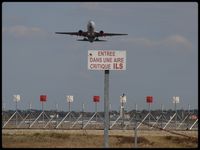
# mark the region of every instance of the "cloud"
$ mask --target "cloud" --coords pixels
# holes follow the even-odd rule
[[[159,43],[156,41],[154,41],[147,38],[140,38],[132,37],[134,38],[123,39],[121,40],[125,41],[139,45],[147,47],[151,47],[156,45]]]
[[[190,42],[184,37],[179,35],[174,35],[167,37],[167,38],[160,42],[163,42],[161,43],[172,45],[170,46],[177,45],[183,45],[187,47],[188,47],[192,46]]]
[[[191,48],[192,46],[191,42],[186,38],[180,35],[173,35],[169,36],[164,38],[165,39],[153,40],[148,38],[142,37],[135,37],[124,39],[120,39],[125,42],[132,43],[135,45],[140,46],[148,47],[165,46],[165,47],[168,46],[182,46],[186,48]]]
[[[29,37],[33,36],[44,35],[45,33],[41,28],[35,27],[29,27],[22,25],[18,25],[14,26],[6,28],[5,27],[2,29],[3,33],[8,33],[16,37]]]
[[[110,2],[105,3],[93,2],[83,2],[85,3],[81,3],[80,7],[87,10],[92,11],[94,11],[96,13],[102,13],[100,14],[105,13],[109,13],[110,16],[110,13],[114,14],[116,14],[116,12],[113,13],[113,8],[112,8],[114,5],[113,3],[108,3]],[[113,6],[111,7],[109,6]]]
[[[99,3],[97,2],[83,2],[85,3],[81,3],[81,7],[82,7],[89,10],[95,10],[99,8],[100,8]]]

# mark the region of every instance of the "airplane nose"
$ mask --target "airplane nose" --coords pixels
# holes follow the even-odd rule
[[[95,26],[95,23],[94,22],[90,20],[87,25],[87,29],[91,31],[94,30]]]
[[[89,21],[89,24],[94,27],[95,25],[96,24],[92,21]]]

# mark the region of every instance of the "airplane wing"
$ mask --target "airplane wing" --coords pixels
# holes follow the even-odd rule
[[[72,35],[83,36],[87,36],[87,32],[55,32],[55,34],[65,34]]]
[[[117,36],[128,35],[128,34],[114,33],[105,33],[101,31],[99,32],[95,32],[95,34],[97,37],[110,36]]]

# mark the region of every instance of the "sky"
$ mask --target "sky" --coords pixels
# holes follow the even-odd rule
[[[120,106],[120,96],[124,93],[128,99],[124,108],[128,111],[135,109],[135,104],[139,110],[148,109],[148,105],[146,102],[146,96],[153,96],[153,103],[150,105],[152,110],[161,109],[161,103],[165,109],[174,109],[174,105],[172,102],[172,96],[180,96],[180,102],[177,106],[177,109],[187,109],[189,104],[191,109],[198,109],[198,3],[192,2],[82,2],[3,2],[2,7],[2,108],[15,110],[15,104],[13,101],[13,95],[18,94],[21,96],[21,100],[17,103],[17,107],[22,110],[29,109],[30,102],[33,109],[43,109],[40,100],[40,95],[47,94],[47,101],[44,105],[45,110],[56,109],[56,103],[59,110],[68,111],[68,104],[66,100],[66,95],[73,95],[75,100],[71,104],[71,110],[76,111],[82,110],[82,105],[84,102],[85,111],[95,111],[95,105],[92,97],[96,95],[100,96],[100,101],[97,105],[98,111],[104,111],[104,71],[98,71],[88,70],[87,63],[88,50],[126,50],[126,71],[110,71],[109,80],[109,101],[111,110],[119,110]],[[76,41],[82,37],[55,34],[55,32],[77,32],[80,30],[86,30],[88,20],[93,20],[96,26],[94,30],[115,33],[127,33],[127,36],[103,37],[107,42],[91,42]]]

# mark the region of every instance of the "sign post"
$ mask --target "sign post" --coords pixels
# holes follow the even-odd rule
[[[74,100],[72,95],[68,95],[67,97],[66,95],[66,99],[69,104],[69,114],[71,112],[70,103],[74,102],[72,101]],[[69,121],[70,123],[68,124],[71,124],[71,116],[69,116]]]
[[[175,130],[177,127],[177,114],[178,116],[177,112],[177,108],[176,104],[179,103],[179,97],[177,96],[173,96],[173,102],[175,105],[175,115],[176,113],[175,118]]]
[[[5,112],[4,114],[5,110],[5,103],[2,102],[2,106],[3,104],[2,109],[2,116],[3,118],[2,125],[4,125],[5,119]]]
[[[149,105],[149,127],[150,127],[150,117],[151,109],[150,111],[151,104],[153,101],[153,96],[147,96],[146,99],[146,101]],[[150,129],[150,128],[149,128],[149,129]]]
[[[124,95],[120,96],[121,107],[121,111],[122,123],[122,128],[124,128],[124,103],[126,103],[126,97],[124,93],[122,94]]]
[[[58,104],[56,104],[56,127],[58,124],[59,115],[58,110]]]
[[[163,104],[161,104],[161,129],[163,125]]]
[[[107,148],[109,147],[109,136],[108,132],[109,128],[109,71],[112,70],[126,70],[126,51],[105,50],[89,50],[88,53],[88,69],[91,70],[104,70],[104,147]]]
[[[100,96],[93,96],[93,102],[95,102],[95,113],[97,113],[97,104],[100,100]],[[97,114],[96,116],[96,125],[97,123]]]
[[[29,111],[30,115],[29,120],[29,128],[31,124],[31,119],[32,107],[32,103],[30,101],[29,106]]]
[[[13,101],[16,102],[16,112],[18,112],[17,105],[17,104],[20,100],[20,95],[13,95]],[[18,118],[16,113],[16,128],[17,126],[18,122]]]
[[[42,103],[46,102],[47,98],[47,96],[45,95],[40,95],[40,100],[42,104],[42,108],[43,118],[43,126],[44,124],[44,105],[43,107],[44,104]]]
[[[84,122],[84,113],[85,107],[83,102],[82,105],[82,128],[83,130]]]
[[[137,148],[137,104],[135,104],[135,121],[134,134],[134,147]]]
[[[109,147],[109,132],[108,134],[109,126],[109,70],[105,70],[104,83],[104,147],[107,148]]]
[[[66,99],[69,104],[69,113],[71,111],[70,104],[71,103],[73,102],[73,96],[69,95],[70,96],[66,96]]]
[[[188,104],[188,111],[187,124],[187,129],[189,129],[189,123],[190,111],[190,104]]]

